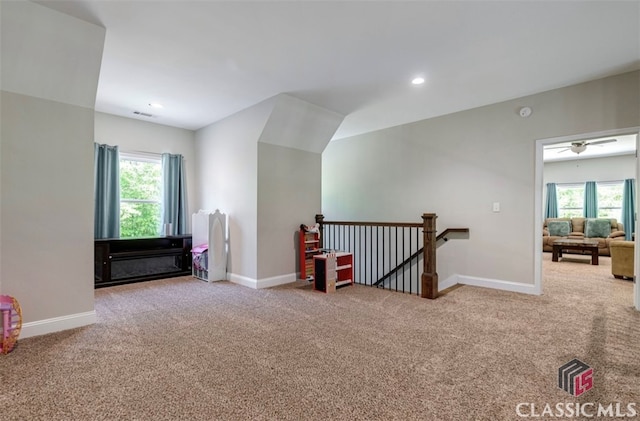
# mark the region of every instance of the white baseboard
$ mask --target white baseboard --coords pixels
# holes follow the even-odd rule
[[[247,287],[257,289],[257,281],[253,278],[249,278],[244,276],[231,273],[228,273],[228,279],[230,282],[238,284]]]
[[[459,276],[455,274],[444,280],[439,280],[438,283],[438,291],[442,291],[460,283],[458,277]]]
[[[48,319],[25,323],[23,323],[19,338],[25,338],[47,334],[93,324],[97,322],[97,318],[95,310],[88,312],[75,314]]]
[[[282,275],[258,280],[258,288],[266,288],[292,283],[297,281],[297,273],[292,273],[290,274]]]
[[[296,273],[291,273],[293,274],[282,275],[258,280],[253,278],[249,278],[241,275],[229,274],[229,281],[234,283],[255,289],[267,288],[290,283],[294,282],[298,279]]]
[[[469,276],[456,274],[439,283],[439,291],[446,289],[458,284],[482,287],[534,295],[540,295],[535,285],[531,284],[525,284],[507,281],[483,278]]]

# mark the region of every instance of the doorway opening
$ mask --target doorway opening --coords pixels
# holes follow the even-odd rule
[[[534,225],[535,233],[534,252],[534,291],[539,294],[543,294],[543,240],[541,234],[543,230],[546,183],[561,180],[567,183],[573,182],[622,180],[628,178],[640,179],[640,164],[637,158],[638,140],[640,133],[639,127],[536,140],[535,152],[535,218]],[[633,302],[636,309],[640,311],[640,289],[634,280]],[[635,274],[638,273],[640,252],[637,237],[635,243]],[[574,168],[573,174],[559,175],[563,169]],[[624,227],[636,233],[637,220],[634,227]],[[638,208],[638,195],[636,195],[636,211]],[[617,164],[621,162],[627,162],[622,166]],[[556,180],[548,180],[552,176]],[[626,166],[626,170],[619,168]],[[582,178],[591,178],[583,181]],[[545,162],[550,163],[545,167]]]

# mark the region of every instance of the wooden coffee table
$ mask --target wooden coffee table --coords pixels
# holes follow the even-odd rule
[[[554,240],[552,252],[552,261],[557,262],[562,256],[563,251],[572,251],[589,252],[591,255],[591,265],[599,265],[598,255],[598,240],[582,239],[560,239],[555,241]]]

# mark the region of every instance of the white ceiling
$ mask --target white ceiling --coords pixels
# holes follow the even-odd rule
[[[196,1],[180,0],[114,1],[97,0],[43,1],[39,4],[106,27],[106,38],[96,102],[98,111],[195,130],[283,92],[346,116],[333,139],[362,133],[515,98],[640,68],[640,1],[409,1]],[[409,83],[415,75],[424,75],[426,84],[416,87]],[[154,114],[150,119],[133,115],[133,110]],[[163,104],[164,109],[149,108],[151,101]]]

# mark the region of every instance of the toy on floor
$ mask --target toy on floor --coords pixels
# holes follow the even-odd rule
[[[302,224],[300,225],[300,229],[304,231],[305,232],[313,233],[317,233],[320,234],[320,227],[319,223],[314,224],[316,225],[312,225],[306,226],[308,225]]]
[[[7,354],[12,351],[18,339],[22,324],[22,315],[20,305],[16,299],[7,295],[0,295],[0,312],[2,315],[2,329],[0,332],[1,337],[0,350],[3,354]]]

